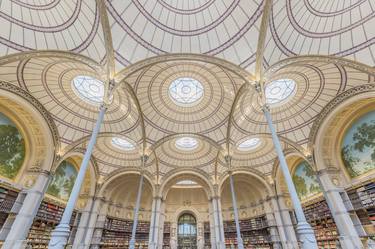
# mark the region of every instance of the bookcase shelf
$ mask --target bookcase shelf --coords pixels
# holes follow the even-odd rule
[[[273,247],[270,235],[269,228],[265,215],[257,217],[250,219],[240,220],[240,229],[245,249],[272,249]],[[225,239],[226,248],[230,249],[232,244],[237,247],[236,229],[234,221],[224,221],[224,225]]]
[[[211,248],[211,244],[210,231],[210,223],[208,222],[204,222],[203,233],[204,231],[204,244],[205,248]]]
[[[128,248],[131,237],[133,222],[134,221],[130,220],[120,219],[112,217],[107,217],[104,227],[100,248],[105,249]],[[148,249],[148,243],[150,223],[145,221],[138,221],[136,233],[136,248],[142,247],[144,249]]]
[[[328,248],[333,249],[337,248],[338,242],[339,241],[337,228],[332,216],[331,212],[326,202],[322,196],[317,198],[303,204],[303,209],[307,220],[313,228],[318,244],[319,248]]]
[[[8,189],[0,186],[0,229],[2,228],[8,216],[11,212],[13,206],[17,198],[18,194],[18,192],[13,190]]]
[[[347,189],[347,193],[352,205],[353,210],[357,215],[362,225],[365,229],[368,235],[372,237],[375,236],[375,181],[367,182],[361,185],[357,186]]]
[[[170,239],[171,227],[171,223],[169,222],[164,222],[163,237],[163,249],[170,249]]]
[[[47,249],[51,234],[52,230],[57,226],[62,217],[64,211],[64,207],[62,207],[56,204],[47,202],[48,201],[43,201],[40,206],[29,232],[27,239],[27,244],[36,249]],[[77,212],[74,211],[70,223],[71,227],[71,231],[72,231],[70,236],[74,238],[75,233],[76,231],[75,227],[77,226],[78,222],[77,220],[76,222]],[[72,243],[72,239],[69,239],[69,243]]]

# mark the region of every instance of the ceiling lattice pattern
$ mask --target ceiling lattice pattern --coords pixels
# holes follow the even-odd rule
[[[103,33],[100,22],[100,15],[95,1],[73,0],[32,0],[24,1],[4,0],[0,2],[0,21],[1,25],[0,40],[0,54],[5,55],[21,51],[36,50],[51,50],[55,49],[71,51],[77,53],[81,53],[99,62],[105,57],[105,48],[103,40]]]

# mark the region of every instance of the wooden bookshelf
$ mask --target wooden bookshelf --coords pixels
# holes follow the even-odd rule
[[[211,244],[210,231],[210,223],[208,222],[204,222],[204,232],[203,230],[204,234],[204,247],[207,248],[211,248]]]
[[[64,211],[64,207],[62,207],[56,204],[50,203],[46,201],[43,201],[40,206],[29,232],[27,239],[27,244],[34,249],[47,249],[51,234],[52,230],[57,226],[61,219]],[[73,212],[70,224],[73,228],[77,213]],[[70,236],[75,236],[72,232]]]
[[[328,248],[333,249],[338,248],[337,246],[339,242],[339,237],[336,225],[334,221],[330,210],[327,203],[323,197],[319,197],[310,201],[303,203],[303,209],[307,220],[312,227],[314,231],[318,244],[319,248]]]
[[[240,220],[240,229],[245,249],[272,249],[273,245],[271,239],[266,217],[264,216],[260,216],[253,218],[244,220]],[[225,241],[226,248],[230,249],[232,244],[236,249],[237,245],[235,221],[224,221],[224,225]]]
[[[13,206],[17,198],[19,192],[2,187],[0,187],[0,229],[2,228],[7,218],[11,212]]]
[[[171,226],[170,222],[164,222],[163,237],[163,249],[170,249],[170,238],[171,230]]]
[[[375,236],[375,182],[371,181],[355,187],[347,189],[347,193],[352,205],[353,209],[357,215],[362,225],[365,229],[368,235],[372,237]]]
[[[107,217],[104,228],[100,247],[102,249],[109,249],[128,248],[131,237],[133,222],[132,220],[128,220],[111,217]],[[150,223],[145,221],[139,221],[137,226],[136,235],[136,248],[142,247],[144,249],[148,249],[148,241],[149,235]]]

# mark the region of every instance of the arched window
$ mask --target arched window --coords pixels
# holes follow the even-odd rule
[[[196,220],[194,216],[188,213],[185,213],[179,217],[178,224],[178,249],[186,249],[190,248],[194,249],[197,248],[197,238],[196,240],[197,232],[197,227]]]
[[[75,167],[69,162],[67,161],[63,161],[58,167],[49,186],[47,190],[47,193],[55,197],[64,201],[68,200],[75,181],[77,175],[77,171]]]
[[[315,173],[311,167],[306,161],[303,161],[297,165],[294,171],[293,176],[293,182],[296,188],[297,192],[298,195],[301,200],[305,200],[321,192],[319,184],[316,177]]]
[[[0,112],[0,175],[1,175],[7,178],[14,179],[17,175],[23,164],[25,156],[25,143],[24,139],[22,135],[16,126],[7,116]]]
[[[375,111],[371,111],[354,122],[346,131],[342,142],[341,149],[341,156],[345,166],[347,170],[351,177],[356,177],[375,169]]]

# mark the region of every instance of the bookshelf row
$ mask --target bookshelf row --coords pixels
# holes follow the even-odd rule
[[[1,229],[10,213],[14,203],[15,203],[16,199],[17,199],[18,193],[17,191],[6,189],[8,188],[0,187],[0,227]]]
[[[250,219],[240,220],[240,228],[243,242],[245,249],[272,249],[273,247],[268,226],[266,216],[260,216]],[[224,221],[225,244],[228,249],[237,247],[237,236],[235,226],[235,221]]]
[[[131,237],[132,231],[133,221],[131,220],[122,219],[111,217],[107,217],[104,228],[100,245],[100,249],[107,249],[128,248]],[[140,248],[147,249],[148,247],[148,241],[149,235],[150,223],[145,221],[139,221],[137,227],[135,241],[136,239],[136,248]]]
[[[170,237],[171,229],[171,223],[169,222],[164,222],[163,235],[163,249],[170,249],[170,241],[171,235]]]

